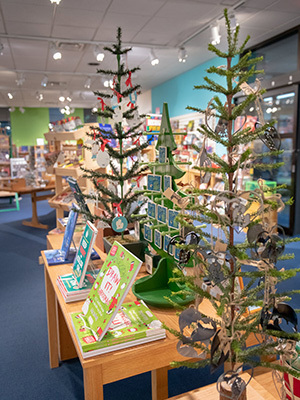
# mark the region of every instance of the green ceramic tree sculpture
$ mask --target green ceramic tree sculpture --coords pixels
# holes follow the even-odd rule
[[[148,198],[147,218],[139,221],[139,229],[142,233],[143,239],[148,242],[148,246],[162,257],[154,274],[141,279],[136,282],[133,288],[133,292],[137,297],[142,299],[152,305],[162,307],[172,307],[175,302],[182,305],[188,303],[194,299],[193,294],[186,292],[184,285],[172,282],[174,268],[176,269],[180,262],[180,249],[170,244],[172,238],[179,238],[181,229],[177,219],[180,209],[186,205],[191,199],[185,194],[178,190],[175,180],[180,178],[186,173],[177,164],[174,159],[172,152],[177,149],[171,128],[167,104],[164,102],[160,132],[156,147],[158,151],[158,162],[150,163],[148,168],[152,171],[147,177],[147,191],[143,192]]]

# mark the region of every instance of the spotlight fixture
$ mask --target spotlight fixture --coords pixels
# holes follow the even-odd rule
[[[25,110],[23,107],[19,107],[19,111],[23,114],[24,114]]]
[[[46,87],[48,83],[48,79],[47,75],[44,75],[44,76],[41,81],[41,86]]]
[[[215,24],[211,26],[211,33],[212,37],[211,38],[211,44],[216,45],[220,43],[221,36],[219,32],[220,30],[218,23],[215,23]]]
[[[184,47],[180,47],[178,51],[178,61],[181,62],[185,63],[188,56],[185,48]]]
[[[73,99],[69,96],[67,96],[66,99],[68,102],[71,102],[72,100]]]
[[[2,42],[0,42],[0,55],[2,56],[4,53],[4,46]]]
[[[14,96],[13,95],[10,91],[7,95],[10,100],[12,100]]]
[[[51,0],[49,1],[53,4],[59,5],[61,1],[62,0]]]
[[[91,85],[91,77],[87,77],[87,78],[84,84],[84,88],[86,89],[90,89]]]
[[[155,54],[153,49],[151,49],[150,54],[150,59],[152,66],[154,66],[158,64],[159,62],[159,60]]]
[[[98,62],[102,62],[105,56],[105,55],[102,50],[100,46],[98,45],[97,45],[94,50],[94,54],[96,59]]]
[[[56,60],[56,61],[61,59],[62,58],[62,54],[60,50],[58,48],[56,43],[52,42],[51,41],[50,47],[52,54],[53,59]]]
[[[93,107],[91,111],[93,112],[91,113],[96,113],[98,110],[99,109],[95,106],[96,107]]]
[[[19,73],[21,74],[17,74],[17,77],[16,82],[17,86],[22,86],[25,81],[25,77],[23,73]]]
[[[61,102],[64,102],[65,100],[65,98],[62,94],[59,98],[60,103]]]
[[[113,80],[105,80],[104,83],[103,83],[106,88],[110,87],[111,89],[113,86]]]

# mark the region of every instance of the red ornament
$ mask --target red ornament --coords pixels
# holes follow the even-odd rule
[[[104,108],[106,105],[104,101],[101,97],[98,97],[98,101],[99,99],[101,103],[101,110],[104,111]]]
[[[123,215],[122,211],[120,206],[122,202],[122,199],[120,203],[113,203],[113,207],[116,207],[119,215]]]
[[[127,87],[128,86],[132,87],[131,75],[132,75],[131,71],[130,70],[128,73],[128,77],[125,83]]]

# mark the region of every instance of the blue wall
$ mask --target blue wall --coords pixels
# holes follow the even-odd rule
[[[215,93],[204,90],[198,90],[194,89],[194,85],[199,85],[205,83],[203,78],[208,75],[206,71],[210,66],[217,66],[224,65],[226,61],[218,57],[214,57],[213,59],[167,81],[160,85],[153,88],[152,91],[152,112],[155,113],[157,107],[162,111],[163,102],[168,102],[169,113],[170,117],[173,117],[193,112],[190,110],[186,110],[186,106],[191,106],[205,109]],[[219,83],[222,83],[222,78],[215,74],[209,74],[210,78]]]

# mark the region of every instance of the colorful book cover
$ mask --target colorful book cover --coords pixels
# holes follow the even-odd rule
[[[85,275],[86,271],[90,258],[91,253],[96,237],[98,231],[94,225],[89,221],[87,221],[86,226],[80,241],[75,260],[73,267],[73,273],[78,283],[79,288],[81,288]]]
[[[45,250],[44,253],[47,260],[49,266],[54,265],[62,264],[66,263],[71,262],[68,258],[70,250],[70,247],[74,232],[78,216],[78,212],[74,211],[75,210],[70,210],[66,227],[61,248],[59,249]],[[74,203],[72,207],[79,209]],[[73,258],[74,260],[74,255]]]
[[[133,283],[136,276],[143,262],[135,256],[124,247],[115,241],[112,246],[108,255],[94,284],[82,308],[83,313],[86,321],[96,339],[100,341],[108,329],[111,322],[117,313]]]
[[[71,314],[73,324],[77,338],[82,350],[82,354],[96,350],[100,351],[96,354],[100,354],[118,349],[128,347],[128,345],[119,346],[122,344],[132,342],[132,343],[143,338],[149,338],[143,342],[151,341],[151,336],[156,339],[165,337],[165,331],[162,327],[161,323],[149,309],[143,301],[135,301],[133,302],[125,303],[118,312],[111,323],[109,328],[100,341],[97,341],[94,336],[86,321],[84,314],[76,312]]]

